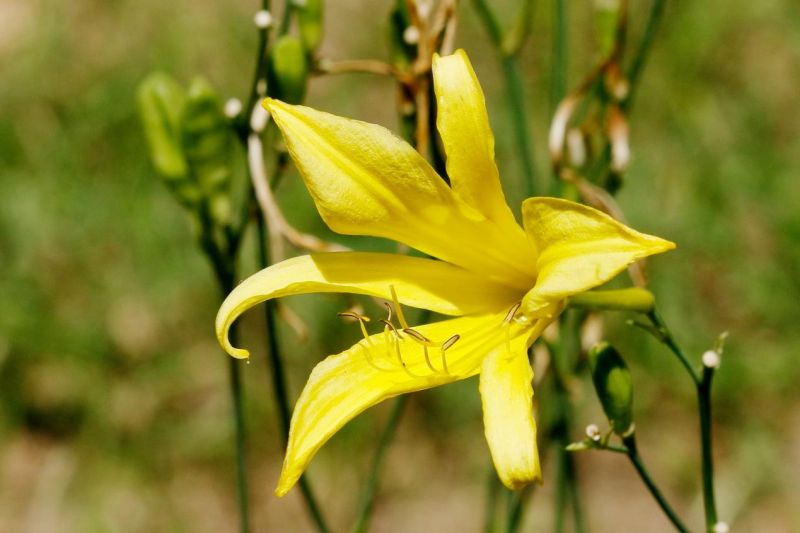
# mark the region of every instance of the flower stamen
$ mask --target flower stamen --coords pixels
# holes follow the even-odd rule
[[[373,345],[373,343],[366,329],[365,323],[370,321],[369,317],[350,311],[337,313],[337,316],[344,318],[349,318],[357,320],[359,323],[360,328],[366,344],[365,351],[364,349],[365,358],[370,366],[379,371],[388,371],[389,369],[382,368],[376,364],[372,357],[370,349]]]
[[[413,339],[417,341],[422,347],[425,360],[427,366],[434,374],[439,373],[432,364],[429,355],[428,346],[433,345],[433,342],[419,332],[411,328],[404,328],[403,332],[409,335]]]
[[[460,334],[454,334],[442,343],[441,348],[441,358],[442,362],[443,370],[445,374],[449,374],[448,365],[447,367],[446,351],[454,345],[460,338]]]

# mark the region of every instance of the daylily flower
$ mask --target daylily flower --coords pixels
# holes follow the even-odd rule
[[[324,221],[337,233],[390,238],[437,259],[382,253],[338,252],[295,257],[262,270],[241,283],[222,304],[215,324],[219,341],[232,356],[246,359],[248,351],[231,346],[227,334],[231,323],[246,310],[265,300],[296,294],[332,292],[368,295],[391,302],[389,316],[375,335],[368,332],[368,318],[352,313],[344,313],[358,322],[365,338],[341,354],[329,356],[314,368],[294,410],[286,456],[276,492],[281,497],[293,486],[317,451],[343,425],[369,407],[393,396],[449,383],[479,374],[486,439],[498,474],[505,486],[516,489],[541,478],[533,409],[532,370],[526,350],[563,309],[566,298],[604,283],[637,260],[675,247],[671,242],[636,232],[595,209],[557,198],[528,198],[522,205],[523,226],[518,225],[504,198],[494,157],[494,142],[482,92],[465,52],[433,59],[433,74],[438,107],[437,125],[445,150],[449,186],[412,147],[382,127],[268,99],[264,104],[283,133],[289,151]],[[400,304],[458,317],[413,327],[407,323]]]

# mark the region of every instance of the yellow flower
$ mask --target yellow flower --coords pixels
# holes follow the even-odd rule
[[[317,451],[343,425],[369,407],[396,395],[438,386],[479,374],[486,437],[498,475],[506,486],[515,490],[541,478],[532,405],[532,371],[526,351],[545,327],[558,316],[567,297],[605,283],[636,260],[674,248],[671,242],[637,232],[589,207],[557,198],[529,198],[522,204],[523,228],[518,225],[505,201],[494,159],[494,142],[482,92],[465,52],[459,51],[452,56],[434,58],[433,71],[438,108],[437,125],[447,157],[450,187],[411,146],[380,126],[342,118],[304,107],[267,99],[265,105],[283,134],[288,148],[324,221],[337,233],[392,238],[439,260],[380,253],[340,252],[295,257],[250,276],[229,295],[219,310],[215,327],[220,342],[233,357],[247,358],[248,351],[231,346],[227,333],[232,322],[246,310],[263,301],[283,296],[319,292],[355,293],[390,300],[390,317],[377,334],[368,334],[365,316],[351,315],[360,325],[365,338],[341,354],[329,356],[315,367],[297,403],[292,421],[288,447],[276,494],[282,496],[293,486]],[[400,304],[458,317],[411,328],[404,318]]]

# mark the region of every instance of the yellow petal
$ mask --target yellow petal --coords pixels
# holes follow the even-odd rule
[[[649,235],[639,233],[599,211],[581,204],[554,198],[530,198],[523,203],[523,218],[525,230],[538,253],[537,265],[538,275],[535,286],[523,299],[522,313],[534,316],[549,305],[566,297],[589,289],[607,282],[632,263],[642,258],[669,250],[675,247],[674,243]]]
[[[434,370],[429,367],[421,344],[410,335],[401,333],[403,339],[397,343],[392,333],[373,335],[341,353],[327,358],[315,367],[296,405],[293,416],[286,455],[276,494],[282,496],[290,490],[320,447],[337,431],[359,413],[383,400],[400,394],[429,388],[469,377],[477,373],[484,356],[505,339],[503,320],[505,313],[462,317],[414,328],[430,340],[440,344],[453,335],[459,334],[461,338],[446,351],[447,373],[443,372],[440,350],[433,347],[428,349],[430,362]],[[401,366],[396,350],[399,345],[405,367]],[[516,324],[505,327],[517,328]]]
[[[442,57],[434,56],[433,65],[434,86],[437,97],[437,127],[441,136],[447,158],[446,163],[453,190],[467,203],[480,211],[489,219],[508,225],[508,231],[523,233],[506,203],[502,189],[494,154],[495,142],[489,121],[483,93],[466,53],[459,49],[453,55]]]
[[[382,127],[339,117],[301,106],[293,106],[269,98],[265,104],[284,136],[288,148],[325,222],[335,231],[346,234],[378,236],[396,240],[438,258],[519,288],[529,288],[533,279],[532,267],[535,257],[529,243],[519,235],[508,232],[506,226],[487,221],[483,214],[461,200],[413,148]]]
[[[290,295],[329,292],[363,294],[390,300],[393,286],[400,303],[414,307],[428,309],[442,314],[455,315],[492,311],[510,306],[522,296],[519,292],[489,281],[461,268],[440,261],[390,254],[349,252],[339,252],[296,257],[271,266],[249,277],[233,290],[220,307],[216,322],[216,332],[220,343],[233,357],[246,358],[249,352],[231,346],[228,339],[228,330],[237,317],[250,308],[266,300]]]
[[[533,413],[533,372],[528,359],[527,348],[552,320],[547,319],[537,321],[532,332],[510,339],[504,344],[495,348],[483,361],[480,373],[480,390],[483,408],[485,433],[495,468],[503,484],[510,489],[516,490],[535,481],[541,481],[541,471],[536,438],[536,428]]]

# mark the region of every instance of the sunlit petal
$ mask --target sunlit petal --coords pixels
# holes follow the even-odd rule
[[[249,277],[233,290],[223,303],[217,315],[216,330],[220,342],[232,356],[242,358],[248,357],[248,352],[231,346],[228,340],[228,330],[237,317],[250,308],[266,300],[291,295],[328,292],[362,294],[391,300],[393,287],[400,303],[449,315],[459,315],[500,309],[509,306],[521,297],[520,292],[487,280],[461,268],[441,261],[390,254],[351,252],[339,252],[296,257],[271,266]]]
[[[535,314],[554,302],[605,283],[634,262],[645,257],[675,248],[674,243],[646,234],[639,233],[599,211],[581,204],[554,198],[530,198],[523,203],[523,218],[525,230],[538,253],[537,267],[538,275],[534,288],[524,297],[522,309],[524,313]]]
[[[507,231],[523,235],[522,230],[516,222],[505,200],[494,155],[495,141],[490,125],[483,93],[467,56],[462,49],[451,55],[443,57],[435,56],[433,63],[434,86],[437,97],[437,125],[447,157],[446,164],[453,190],[467,203],[482,212],[487,218],[507,225]]]
[[[433,256],[518,288],[529,288],[533,279],[532,267],[534,256],[529,242],[518,234],[507,231],[507,226],[486,219],[483,214],[460,199],[413,148],[386,129],[375,125],[339,117],[301,106],[293,106],[267,99],[265,103],[283,134],[288,148],[325,222],[335,231],[346,234],[379,236],[396,240]]]
[[[433,387],[469,377],[479,372],[483,357],[505,339],[502,326],[504,314],[461,317],[414,328],[418,333],[438,344],[458,334],[461,338],[445,351],[447,369],[445,373],[440,349],[429,347],[427,360],[421,343],[410,335],[402,333],[399,343],[392,332],[373,335],[341,353],[327,358],[316,366],[295,407],[285,461],[276,493],[281,497],[292,487],[320,447],[347,422],[366,409],[392,396]],[[397,355],[398,346],[401,356]]]

